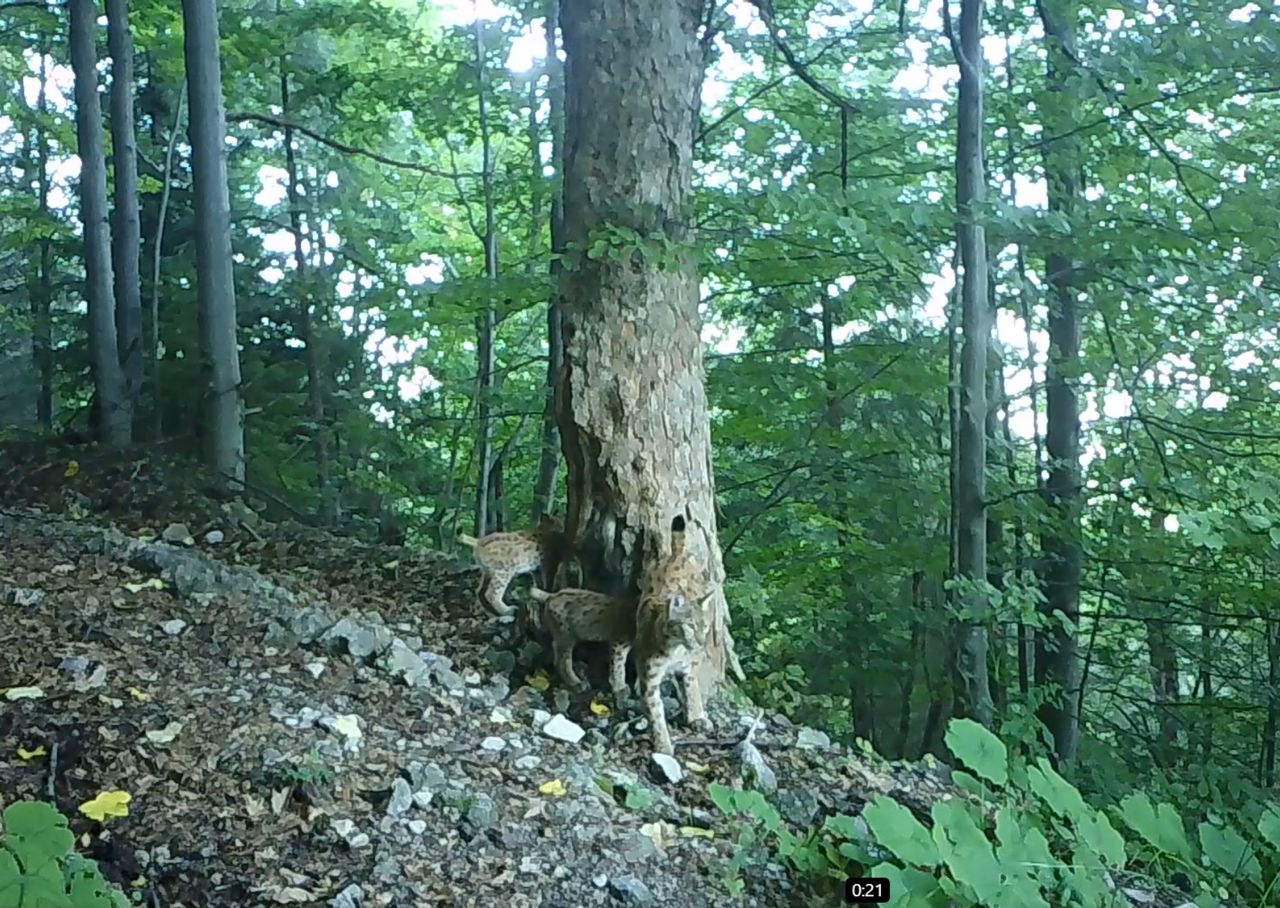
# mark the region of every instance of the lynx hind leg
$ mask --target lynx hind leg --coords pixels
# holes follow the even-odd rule
[[[610,646],[610,683],[615,699],[620,700],[625,699],[629,692],[626,682],[626,666],[627,658],[631,649],[631,643],[615,643]]]
[[[513,573],[504,570],[500,572],[494,571],[489,591],[488,604],[495,613],[501,616],[509,616],[515,613],[515,609],[505,603],[504,597],[507,590],[514,577]]]
[[[686,722],[690,727],[704,732],[710,730],[711,725],[705,713],[705,706],[702,695],[696,664],[688,664],[682,668],[680,673],[685,695],[685,714]]]
[[[553,639],[553,656],[557,670],[565,684],[571,688],[580,691],[588,688],[589,684],[578,676],[573,666],[573,653],[575,641],[571,638],[558,634]]]
[[[488,607],[488,592],[491,578],[488,570],[482,567],[480,577],[475,592],[477,604]]]
[[[674,756],[674,750],[666,720],[664,706],[661,695],[661,684],[667,669],[667,664],[652,660],[644,667],[643,682],[643,702],[650,724],[654,752]]]

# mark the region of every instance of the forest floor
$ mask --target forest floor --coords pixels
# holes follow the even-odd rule
[[[639,705],[596,694],[570,696],[547,669],[545,651],[474,604],[475,570],[442,553],[375,544],[268,517],[269,502],[219,500],[190,463],[144,454],[111,457],[94,451],[11,445],[0,454],[0,809],[15,799],[51,799],[69,818],[82,848],[139,904],[153,906],[574,906],[833,905],[840,896],[795,878],[761,852],[740,863],[738,831],[713,805],[707,787],[759,779],[759,757],[777,784],[769,799],[799,832],[835,813],[854,815],[875,795],[888,794],[925,819],[933,802],[954,793],[944,768],[892,764],[830,744],[825,735],[728,698],[712,701],[710,735],[690,737],[673,700],[669,708],[682,777],[675,782],[653,765]],[[77,809],[103,792],[128,792],[128,815],[95,822]],[[598,684],[603,681],[605,655],[580,645]],[[729,897],[725,881],[738,875],[745,888]],[[526,594],[527,580],[507,596],[518,603]],[[1143,905],[1179,904],[1146,895]]]
[[[512,642],[512,628],[474,607],[474,570],[439,553],[377,545],[262,516],[254,507],[209,496],[192,466],[142,454],[112,458],[86,451],[16,448],[0,456],[0,801],[51,796],[106,874],[144,905],[451,905],[783,905],[819,903],[776,864],[752,864],[742,896],[728,900],[721,887],[736,845],[707,792],[711,782],[735,783],[744,770],[734,748],[760,714],[749,706],[713,703],[714,733],[696,740],[674,719],[682,781],[657,776],[637,704],[566,694],[529,645]],[[942,786],[932,773],[851,758],[821,735],[767,715],[752,736],[779,781],[774,801],[799,829],[834,811],[856,814],[864,800],[881,792],[925,806]],[[129,792],[128,815],[99,823],[77,812],[79,805],[111,790]],[[581,731],[576,743],[552,737],[566,720]]]

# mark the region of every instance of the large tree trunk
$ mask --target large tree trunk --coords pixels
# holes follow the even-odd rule
[[[95,386],[98,423],[102,440],[113,446],[126,446],[131,440],[131,406],[118,356],[107,196],[105,153],[102,131],[102,116],[97,90],[95,31],[96,12],[93,0],[69,0],[71,60],[75,76],[76,126],[81,170],[80,181],[81,215],[84,227],[84,248],[89,324],[89,341]]]
[[[236,303],[231,256],[229,198],[224,150],[225,118],[221,86],[217,15],[214,0],[183,0],[185,58],[190,107],[189,124],[196,222],[197,283],[202,351],[206,373],[206,440],[211,467],[234,488],[243,485],[245,464],[240,366],[237,345]]]
[[[566,4],[561,16],[566,62],[564,205],[566,246],[575,257],[560,279],[564,311],[565,364],[557,384],[557,414],[568,471],[567,532],[577,545],[589,586],[637,588],[644,558],[670,552],[669,528],[673,517],[688,510],[687,550],[704,564],[709,585],[724,581],[714,511],[714,485],[701,344],[697,272],[690,253],[648,241],[615,257],[584,252],[609,229],[631,231],[643,238],[660,237],[680,247],[690,240],[694,128],[703,73],[698,34],[701,0],[659,0],[641,5],[619,0]],[[725,598],[718,592],[711,598],[707,656],[697,672],[706,692],[723,683],[725,664],[734,665]]]
[[[1080,683],[1076,640],[1082,567],[1081,530],[1080,421],[1075,386],[1079,366],[1080,324],[1074,263],[1069,250],[1055,243],[1046,254],[1046,273],[1051,295],[1048,324],[1049,348],[1046,366],[1046,445],[1050,469],[1044,492],[1050,512],[1049,526],[1042,534],[1045,626],[1037,637],[1036,682],[1051,689],[1038,715],[1053,737],[1056,762],[1069,763],[1075,755],[1079,721],[1074,708]],[[1046,133],[1067,138],[1047,145],[1044,154],[1049,209],[1071,219],[1078,195],[1078,149],[1069,132],[1075,113],[1074,97],[1067,88],[1073,70],[1075,3],[1038,3],[1048,47]]]
[[[550,198],[550,250],[552,255],[549,268],[553,281],[558,281],[561,269],[558,255],[564,252],[563,196],[562,185],[564,146],[564,79],[563,66],[557,55],[556,33],[559,21],[559,0],[544,0],[545,23],[548,115],[551,137],[551,163],[554,169]],[[564,358],[562,323],[562,306],[558,292],[554,289],[547,308],[547,341],[548,345],[547,398],[541,436],[541,449],[533,499],[533,519],[535,523],[543,513],[551,513],[555,496],[556,477],[560,461],[559,434],[556,422],[555,389]]]
[[[112,60],[110,96],[112,151],[115,190],[112,229],[112,254],[116,308],[115,313],[119,358],[131,407],[136,407],[141,390],[143,369],[142,319],[140,273],[141,238],[137,186],[137,165],[134,114],[133,44],[129,24],[127,0],[107,0],[108,46]]]
[[[981,34],[983,0],[962,0],[958,35],[952,36],[952,47],[960,73],[956,156],[958,237],[964,271],[960,295],[963,344],[960,360],[961,405],[959,411],[956,502],[957,562],[959,579],[965,584],[960,600],[963,613],[957,629],[956,652],[956,691],[961,713],[990,727],[993,715],[987,660],[987,623],[990,606],[986,593],[987,559],[985,514],[986,420],[990,322],[985,233],[979,214],[985,194],[985,170],[983,162],[983,107]]]

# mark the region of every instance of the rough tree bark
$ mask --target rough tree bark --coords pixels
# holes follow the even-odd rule
[[[105,152],[102,131],[102,115],[97,90],[95,30],[96,12],[93,0],[69,0],[70,26],[69,34],[71,59],[74,75],[75,116],[79,155],[81,162],[80,189],[81,215],[84,227],[84,248],[91,357],[93,368],[99,428],[102,440],[112,446],[126,446],[131,440],[131,406],[118,356],[108,211]]]
[[[141,238],[137,184],[137,166],[134,109],[133,43],[130,29],[127,0],[106,0],[108,47],[112,61],[109,103],[115,190],[112,226],[112,252],[117,340],[120,362],[131,407],[136,407],[142,386],[143,368],[142,315],[140,272]]]
[[[559,21],[559,0],[544,0],[545,22],[548,116],[551,139],[551,163],[554,170],[550,191],[550,258],[549,271],[554,285],[558,283],[561,269],[558,256],[564,252],[564,239],[562,178],[564,163],[564,79],[563,66],[557,54],[556,33]],[[555,406],[555,389],[564,359],[562,324],[562,305],[558,291],[553,289],[547,308],[547,339],[548,345],[547,398],[541,437],[541,449],[533,499],[533,520],[535,524],[541,515],[552,511],[556,481],[560,460],[560,445]]]
[[[39,377],[39,387],[36,404],[37,424],[47,431],[52,427],[53,395],[52,319],[52,240],[42,228],[38,244],[38,255],[35,260],[30,291],[32,322],[32,349],[33,363]],[[38,191],[38,208],[43,228],[48,226],[50,183],[48,171],[49,155],[48,120],[49,38],[42,34],[39,50],[40,71],[36,110],[35,143],[35,167]]]
[[[963,613],[957,628],[955,673],[957,701],[962,714],[989,727],[994,720],[987,661],[987,623],[990,607],[986,593],[987,565],[985,513],[986,421],[990,323],[985,232],[979,214],[985,194],[985,170],[983,160],[983,104],[981,39],[983,0],[962,0],[957,34],[952,29],[947,11],[948,34],[960,73],[956,156],[958,241],[964,270],[960,295],[963,345],[960,358],[960,391],[955,512],[958,578],[965,586],[960,601]]]
[[[565,364],[557,383],[557,415],[567,467],[567,527],[589,585],[638,587],[644,558],[670,551],[669,526],[674,515],[687,511],[687,549],[705,565],[707,581],[718,587],[724,575],[716,533],[713,472],[701,345],[697,272],[691,255],[645,244],[615,257],[586,255],[588,245],[612,228],[667,240],[679,248],[690,239],[694,127],[704,68],[697,36],[703,0],[659,0],[643,5],[619,0],[566,4],[560,15],[566,60],[564,207],[565,239],[571,258],[560,282],[564,311]],[[723,594],[712,596],[706,656],[697,673],[707,692],[723,683],[726,664],[736,669]]]
[[[183,0],[184,46],[189,102],[189,139],[191,147],[195,213],[198,226],[196,237],[198,310],[206,381],[206,422],[204,428],[211,467],[233,487],[243,486],[245,465],[240,366],[237,345],[236,305],[231,256],[229,198],[225,154],[225,116],[221,87],[217,13],[214,0]]]
[[[1080,683],[1076,641],[1082,568],[1081,525],[1080,426],[1076,386],[1079,362],[1081,328],[1075,265],[1069,244],[1055,242],[1046,253],[1046,276],[1050,290],[1048,327],[1049,345],[1046,367],[1046,447],[1050,469],[1043,493],[1050,512],[1049,526],[1041,535],[1046,625],[1036,636],[1036,685],[1050,688],[1038,715],[1053,737],[1056,762],[1066,765],[1075,757],[1079,721],[1074,708]],[[1044,157],[1049,209],[1070,219],[1077,206],[1079,179],[1078,143],[1070,135],[1075,116],[1075,98],[1067,86],[1074,68],[1076,6],[1074,2],[1036,3],[1045,32],[1048,57],[1046,78],[1045,127],[1048,134],[1066,137],[1045,146]]]
[[[494,348],[496,329],[492,289],[497,277],[497,242],[495,220],[495,206],[492,176],[492,147],[488,115],[482,23],[478,18],[474,26],[474,43],[478,90],[479,121],[482,143],[482,186],[485,210],[484,232],[481,238],[484,250],[485,273],[490,289],[490,296],[485,302],[484,310],[477,319],[477,381],[478,423],[476,449],[478,469],[473,532],[478,537],[489,533],[493,522],[490,513],[491,482],[490,475],[493,465],[491,413],[495,359]]]

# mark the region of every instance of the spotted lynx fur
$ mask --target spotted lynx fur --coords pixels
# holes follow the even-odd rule
[[[506,604],[504,598],[506,590],[516,576],[538,570],[546,562],[549,548],[557,543],[561,530],[559,522],[545,513],[540,519],[538,527],[534,532],[509,532],[495,533],[479,538],[460,533],[460,541],[474,550],[475,559],[481,570],[481,577],[476,592],[478,600],[499,616],[513,615],[517,609]]]
[[[577,642],[601,642],[610,644],[610,684],[615,697],[623,697],[627,692],[625,670],[627,657],[631,650],[636,630],[636,602],[585,589],[568,588],[552,593],[537,589],[531,591],[532,597],[542,603],[542,623],[551,634],[555,666],[563,681],[568,685],[581,691],[590,686],[576,674],[573,664],[573,649]]]
[[[661,695],[661,685],[667,674],[674,671],[683,679],[687,721],[690,726],[704,728],[708,725],[697,672],[709,625],[706,607],[715,590],[706,591],[697,565],[685,551],[685,517],[677,515],[672,522],[671,555],[655,566],[646,580],[639,603],[634,647],[640,671],[641,693],[651,728],[654,752],[673,755],[673,747]]]

